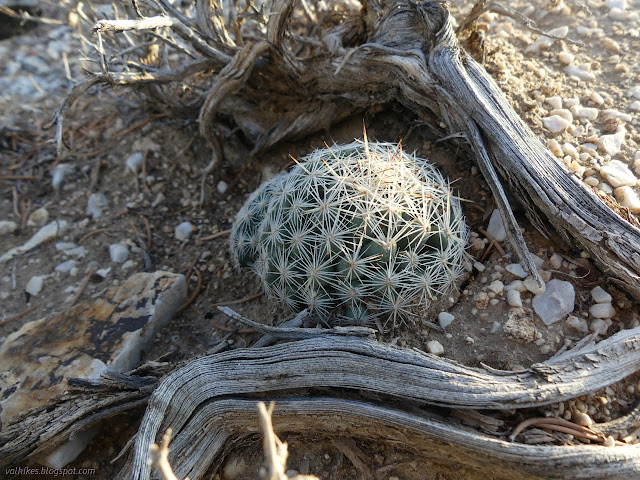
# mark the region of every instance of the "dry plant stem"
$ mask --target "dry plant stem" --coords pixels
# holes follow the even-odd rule
[[[513,431],[509,436],[510,441],[514,441],[517,436],[528,427],[535,426],[541,428],[548,428],[565,433],[569,433],[577,437],[600,442],[604,442],[605,438],[603,435],[599,435],[589,428],[582,426],[561,418],[545,417],[537,417],[525,420],[515,427]],[[622,445],[622,442],[617,442],[621,445]]]
[[[203,284],[202,280],[202,276],[199,270],[195,267],[195,271],[197,275],[197,280],[198,280],[196,288],[190,298],[182,305],[176,310],[176,313],[179,313],[183,311],[193,303],[198,296],[202,290]]]
[[[230,301],[226,301],[212,304],[213,307],[217,307],[224,306],[241,304],[261,297],[265,294],[262,292],[260,292],[255,294],[245,297],[241,299]]]
[[[212,240],[223,236],[228,235],[231,233],[231,229],[227,230],[225,230],[208,236],[197,239],[196,242],[199,244],[203,242]]]
[[[223,306],[216,307],[227,316],[237,322],[247,326],[260,333],[278,338],[289,339],[297,339],[312,338],[328,334],[354,336],[375,337],[375,330],[367,327],[335,327],[327,329],[309,328],[293,328],[273,327],[255,322],[239,314],[228,307]]]
[[[91,268],[81,283],[76,294],[75,294],[70,303],[69,306],[73,306],[78,300],[82,294],[88,283],[91,277],[95,272],[97,268]]]
[[[172,433],[172,429],[168,428],[163,436],[162,442],[160,445],[154,444],[150,446],[149,453],[149,464],[158,471],[162,477],[163,480],[178,480],[174,473],[168,460],[169,450],[169,445]],[[185,480],[189,480],[186,477]]]
[[[36,309],[38,307],[35,305],[19,313],[9,317],[3,320],[0,320],[0,326],[2,326],[20,318],[30,313]]]
[[[131,470],[125,476],[135,479],[146,478],[146,453],[156,434],[169,424],[179,433],[175,439],[172,464],[179,474],[199,478],[212,462],[219,464],[210,446],[219,443],[220,450],[230,439],[222,440],[220,431],[229,432],[230,424],[215,413],[222,403],[232,409],[239,405],[243,396],[259,393],[264,398],[276,391],[325,387],[370,392],[387,399],[402,410],[403,400],[410,402],[401,427],[425,421],[413,411],[415,403],[437,405],[449,408],[493,409],[532,408],[572,399],[619,381],[640,368],[640,328],[622,331],[603,341],[566,352],[551,361],[540,363],[520,372],[492,372],[468,367],[417,351],[402,349],[355,337],[321,335],[314,338],[257,349],[234,350],[193,360],[164,379],[154,392],[138,433]],[[439,416],[423,432],[423,441],[438,442],[450,452],[452,446],[495,460],[520,462],[526,456],[527,470],[566,476],[579,463],[582,479],[597,471],[603,476],[608,472],[612,478],[624,478],[621,472],[632,475],[640,473],[640,460],[634,447],[618,447],[610,453],[594,455],[585,450],[534,447],[506,442],[457,427]],[[377,420],[388,426],[377,433],[388,439],[394,411],[376,412]],[[360,404],[348,421],[370,425],[370,418],[363,413],[368,407]],[[312,398],[300,403],[297,411],[309,421],[314,415]],[[211,425],[207,436],[198,436],[203,424]],[[292,431],[310,432],[308,424]],[[325,399],[337,407],[339,400]]]

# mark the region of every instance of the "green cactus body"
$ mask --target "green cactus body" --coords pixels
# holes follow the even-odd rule
[[[338,145],[313,152],[291,170],[263,183],[249,198],[236,217],[230,240],[231,257],[235,265],[250,268],[261,278],[267,294],[280,300],[295,312],[308,307],[324,320],[338,319],[347,324],[364,324],[381,315],[394,319],[405,318],[413,306],[426,306],[449,291],[463,270],[464,249],[467,243],[467,229],[459,202],[444,179],[427,161],[405,153],[396,144],[356,142],[346,145]]]

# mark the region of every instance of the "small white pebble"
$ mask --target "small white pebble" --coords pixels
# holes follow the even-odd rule
[[[510,306],[515,307],[521,307],[523,306],[521,296],[519,291],[517,290],[508,290],[507,293],[507,301]]]
[[[228,184],[224,181],[222,180],[218,183],[217,188],[218,192],[222,195],[226,192],[228,188]]]
[[[604,98],[599,93],[595,92],[590,92],[589,96],[588,97],[591,101],[597,105],[602,105],[604,102]]]
[[[601,287],[598,286],[591,290],[591,295],[594,302],[599,303],[612,303],[612,296]]]
[[[561,97],[557,96],[554,96],[546,98],[546,101],[554,110],[563,108],[562,99]]]
[[[549,261],[552,267],[557,270],[562,266],[562,258],[559,254],[555,253],[550,257]]]
[[[17,226],[16,222],[3,220],[4,221],[0,221],[0,235],[6,235],[14,232],[17,230]]]
[[[492,333],[496,333],[502,330],[502,326],[499,322],[495,321],[492,323],[491,332]]]
[[[596,303],[589,308],[589,313],[594,317],[599,319],[608,318],[613,318],[616,312],[614,308],[611,303]]]
[[[515,280],[505,286],[505,291],[515,290],[521,293],[526,292],[527,290],[522,280]]]
[[[193,231],[195,227],[189,222],[183,222],[176,227],[174,233],[176,239],[180,241],[184,241],[188,239]]]
[[[118,263],[122,263],[126,261],[128,257],[129,253],[128,247],[122,244],[112,244],[109,248],[110,255],[112,262]]]
[[[470,345],[475,343],[475,341],[472,337],[468,336],[465,338],[465,342]]]
[[[442,355],[444,352],[444,348],[441,343],[436,340],[432,340],[432,341],[427,342],[427,351],[432,354],[438,356]]]
[[[42,289],[44,284],[44,280],[42,276],[32,276],[25,287],[25,291],[31,295],[36,296],[40,293]]]
[[[550,139],[547,141],[547,145],[549,149],[556,157],[561,158],[562,158],[563,154],[563,151],[558,141],[554,139]]]
[[[48,221],[49,215],[48,211],[44,208],[38,208],[29,215],[27,223],[27,226],[34,227],[41,227],[45,225]]]
[[[562,132],[571,126],[571,122],[564,118],[559,115],[553,115],[548,117],[544,117],[542,120],[544,127],[548,130],[553,133],[558,133]]]
[[[493,210],[493,211],[489,221],[489,224],[487,228],[487,233],[493,237],[496,241],[501,242],[506,239],[506,231],[502,221],[502,218],[498,209]]]
[[[574,61],[575,57],[574,55],[568,52],[562,52],[559,53],[557,58],[560,63],[564,65],[568,65],[572,63]]]
[[[615,198],[620,204],[623,207],[629,208],[632,213],[636,214],[640,213],[640,199],[637,193],[629,186],[623,186],[621,187],[615,188],[614,193]]]
[[[136,174],[141,168],[143,160],[143,155],[141,152],[137,152],[130,155],[126,160],[126,165],[127,169]]]
[[[526,272],[523,267],[519,264],[510,264],[504,269],[508,272],[522,279],[526,278],[528,274]]]
[[[483,272],[486,268],[483,264],[479,262],[475,262],[473,265],[474,268],[479,272]]]
[[[586,319],[581,318],[571,315],[569,315],[566,321],[567,325],[581,333],[586,333],[590,330]]]
[[[488,288],[493,292],[498,295],[502,294],[504,290],[504,283],[498,280],[495,280],[488,285]]]
[[[591,322],[590,329],[592,332],[598,335],[605,335],[608,329],[608,326],[605,320],[598,318],[596,318]]]
[[[55,267],[55,270],[62,273],[68,273],[72,270],[71,269],[75,267],[77,263],[75,260],[68,260],[60,264]]]
[[[438,320],[439,324],[443,329],[447,327],[452,323],[455,318],[454,315],[451,314],[447,312],[440,312],[438,315]]]
[[[546,289],[546,287],[543,282],[543,286],[539,286],[535,278],[529,275],[524,281],[524,285],[527,290],[535,295],[543,294]]]

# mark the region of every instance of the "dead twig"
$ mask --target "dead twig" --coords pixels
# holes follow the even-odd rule
[[[228,301],[216,303],[212,304],[213,307],[218,307],[222,306],[235,305],[247,302],[248,301],[262,297],[265,294],[261,292],[243,298],[238,300]]]
[[[174,473],[168,460],[169,446],[172,434],[172,429],[168,428],[163,436],[161,445],[154,444],[149,447],[149,458],[148,460],[149,464],[159,472],[163,480],[178,480],[178,477]],[[187,476],[184,480],[188,480]]]
[[[197,275],[198,282],[196,288],[194,292],[188,300],[181,306],[176,310],[176,313],[179,313],[186,309],[190,305],[192,304],[200,293],[202,289],[202,277],[200,271],[195,267],[195,271]]]
[[[0,326],[2,326],[20,318],[30,313],[35,310],[38,306],[33,306],[19,313],[0,321]]]
[[[201,242],[208,241],[230,234],[232,230],[228,229],[205,237],[200,238],[196,240],[196,244],[200,244]]]
[[[80,297],[88,284],[89,281],[91,277],[95,272],[97,268],[93,267],[95,268],[91,268],[81,283],[78,289],[78,290],[72,299],[69,305],[69,306],[73,306]]]
[[[512,441],[524,430],[529,427],[534,426],[539,428],[552,430],[573,435],[574,437],[597,442],[604,444],[607,440],[607,436],[595,433],[589,428],[577,424],[561,418],[549,417],[534,417],[526,420],[517,425],[508,438]],[[623,442],[616,441],[614,445],[624,445]]]
[[[102,228],[100,229],[94,230],[86,234],[78,240],[78,244],[82,244],[84,241],[93,236],[102,233],[110,231],[115,231],[115,229],[111,228]]]

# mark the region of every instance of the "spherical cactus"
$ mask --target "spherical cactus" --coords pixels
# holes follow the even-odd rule
[[[308,307],[323,320],[338,319],[343,323],[365,324],[379,314],[391,319],[406,318],[411,306],[426,306],[449,290],[461,274],[467,231],[459,201],[443,178],[427,161],[405,153],[400,146],[384,143],[357,142],[346,145],[339,145],[315,151],[300,162],[289,172],[281,174],[264,183],[249,197],[233,224],[230,242],[232,260],[236,266],[250,267],[261,279],[268,295],[283,301],[294,313]]]

